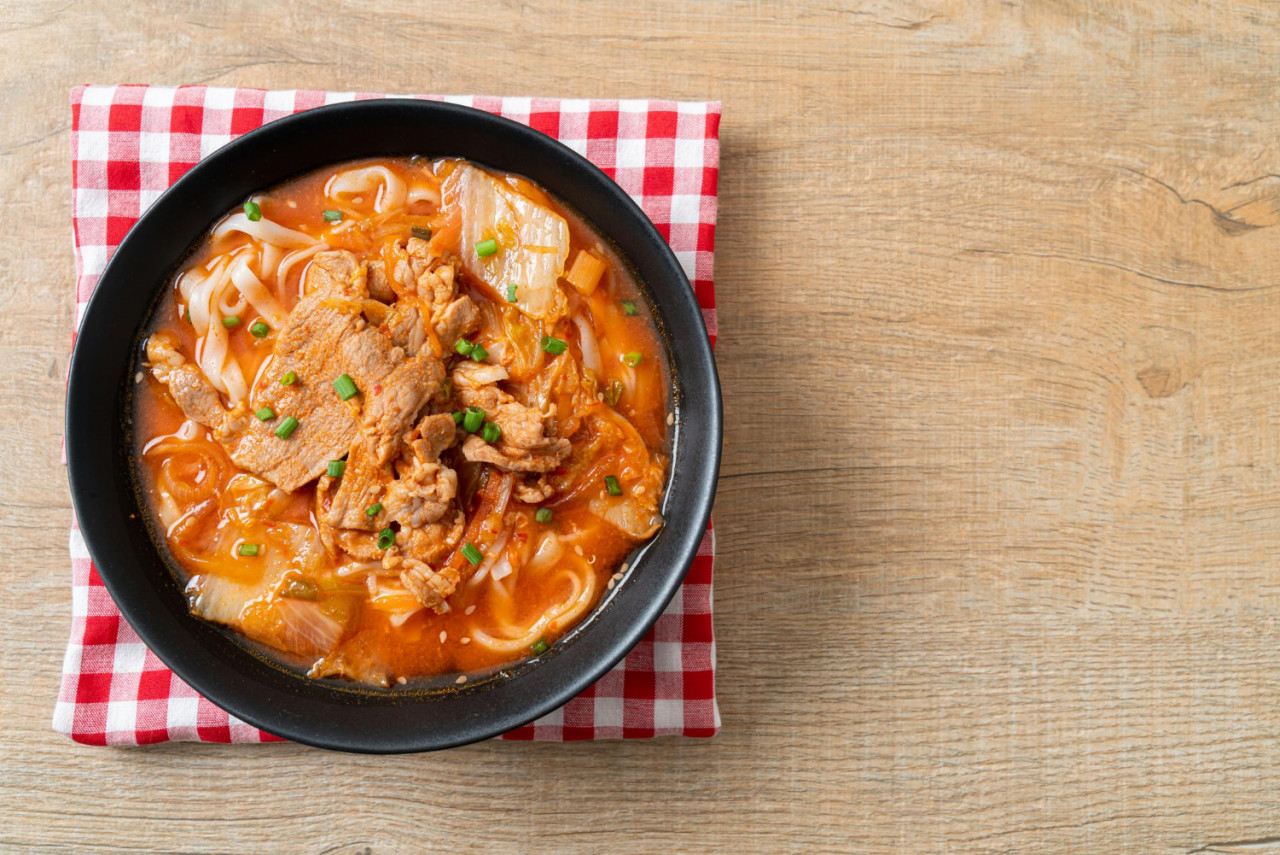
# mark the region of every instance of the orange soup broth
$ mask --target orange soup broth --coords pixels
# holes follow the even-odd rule
[[[344,638],[330,658],[377,664],[394,676],[415,677],[488,671],[528,658],[530,652],[502,653],[465,641],[476,628],[493,631],[504,622],[526,625],[571,594],[573,585],[553,570],[542,574],[517,574],[513,613],[504,612],[492,584],[461,584],[449,600],[450,612],[440,615],[423,608],[395,627],[386,612],[369,605],[362,578],[345,581],[336,592],[322,591],[319,601],[351,617]],[[580,249],[589,249],[608,264],[596,291],[586,298],[562,281],[571,314],[585,309],[595,332],[603,370],[597,384],[603,391],[630,369],[635,376],[614,407],[635,427],[645,446],[665,457],[669,387],[664,352],[639,287],[611,247],[571,210],[520,177],[500,175],[520,191],[551,208],[570,224],[570,264]],[[601,472],[617,472],[624,486],[640,477],[609,445],[617,432],[606,419],[587,416],[573,436],[574,454],[548,479],[558,490],[544,505],[553,509],[554,521],[544,525],[533,520],[536,508],[512,498],[504,518],[513,546],[550,530],[574,536],[597,579],[593,608],[636,541],[587,511],[588,501],[602,492]],[[432,228],[455,245],[442,247],[456,254],[456,239],[429,202],[418,202],[395,216],[373,214],[374,198],[354,201],[343,209],[343,224],[361,214],[363,219],[337,233],[321,214],[335,205],[323,192],[332,167],[288,182],[256,197],[264,218],[325,240],[334,249],[349,249],[363,260],[377,259],[379,246],[368,233],[380,228],[378,241],[410,236],[411,227]],[[133,412],[141,488],[149,506],[157,507],[156,479],[165,463],[178,469],[169,476],[197,482],[202,476],[188,456],[145,452],[164,436],[176,433],[187,419],[163,387],[148,372],[134,397]],[[184,584],[194,574],[219,574],[238,580],[255,571],[234,554],[207,555],[202,552],[226,520],[211,513],[169,536],[170,553],[181,567]],[[259,317],[250,306],[230,333],[230,352],[241,364],[254,389],[279,380],[262,369],[272,351],[271,339],[258,339],[248,330]],[[182,321],[185,312],[175,279],[162,298],[149,330],[171,334],[190,357],[197,339],[191,325]],[[208,429],[198,426],[197,436],[186,443],[221,462],[217,494],[224,495],[237,469]],[[273,508],[278,520],[313,526],[314,482],[289,495],[283,507]],[[422,177],[424,170],[447,172],[450,163],[390,158],[341,165],[384,165],[404,177]],[[285,281],[272,289],[287,310],[298,301],[307,263],[295,264]],[[234,232],[214,244],[209,238],[189,257],[186,268],[251,240]],[[459,291],[499,311],[508,308],[501,296],[459,272]],[[571,355],[580,366],[583,354],[576,325],[568,317],[546,332],[569,342]],[[548,645],[573,627],[551,622],[542,637]],[[256,536],[270,542],[270,521],[259,530],[242,532],[245,542]],[[481,496],[459,496],[469,520]],[[632,368],[622,363],[624,353],[643,353],[642,362]],[[309,664],[272,649],[282,661],[305,668]],[[634,301],[639,314],[626,316],[622,301]],[[189,553],[201,553],[200,561],[189,560]],[[601,400],[592,410],[609,407]]]

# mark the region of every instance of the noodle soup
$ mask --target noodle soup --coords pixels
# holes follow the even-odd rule
[[[167,288],[148,328],[144,377],[134,393],[133,412],[140,487],[157,531],[177,566],[194,615],[229,627],[311,675],[387,686],[427,677],[464,678],[540,654],[587,615],[605,591],[625,575],[624,557],[658,531],[666,469],[669,376],[653,322],[631,274],[603,239],[557,200],[520,176],[492,173],[466,161],[387,158],[336,165],[274,187],[227,214],[197,246]]]

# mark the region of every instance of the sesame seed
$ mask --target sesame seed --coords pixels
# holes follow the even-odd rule
[[[584,555],[584,552],[581,545],[575,545],[574,548],[575,553],[580,557]]]
[[[623,578],[623,574],[620,572],[614,574],[611,578],[616,581],[616,580],[620,580]]]
[[[643,485],[639,485],[633,489],[633,494],[636,496],[640,496],[644,494],[646,489]]]
[[[287,205],[291,208],[297,208],[297,202],[294,200],[288,200]]]
[[[611,578],[607,583],[606,588],[612,590],[615,586],[616,582]]]
[[[467,679],[466,675],[462,675],[456,680],[456,684],[459,685],[466,683]]]
[[[138,371],[135,375],[134,382],[135,380],[135,384],[142,383],[144,376],[142,371]]]
[[[356,204],[362,204],[364,200],[362,196],[356,196],[351,200]]]
[[[397,677],[397,683],[400,685],[404,685],[407,683],[407,679],[403,676]]]
[[[466,645],[470,643],[471,639],[468,637],[463,637],[459,640],[462,645]]]
[[[469,615],[473,614],[476,608],[476,605],[470,605],[465,609],[464,614]]]
[[[667,416],[666,422],[669,426],[674,424],[674,414],[670,412]]]
[[[439,641],[443,644],[447,639],[447,632],[442,630],[439,636]]]
[[[629,568],[629,564],[624,562],[620,567],[618,571],[620,575],[626,573]]]

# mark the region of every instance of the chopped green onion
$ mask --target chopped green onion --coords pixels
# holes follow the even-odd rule
[[[455,426],[460,426],[463,422],[464,418],[464,414],[461,410],[453,411],[451,415]]]
[[[471,353],[475,346],[473,343],[464,338],[459,338],[455,344],[454,348],[457,353],[465,356]]]
[[[638,352],[629,352],[624,355],[623,362],[632,367],[636,367],[642,360],[642,354]]]
[[[540,340],[539,345],[542,350],[548,353],[555,355],[563,354],[567,348],[567,342],[550,336],[544,335]]]
[[[473,348],[470,354],[471,359],[476,362],[482,362],[488,355],[488,351],[480,344],[476,344]]]
[[[496,424],[491,422],[487,422],[483,425],[482,434],[484,441],[491,444],[497,442],[501,436],[502,432],[500,427]]]
[[[227,328],[232,328],[237,326],[242,322],[238,314],[222,318],[222,325]]]
[[[413,226],[411,229],[411,235],[416,238],[426,241],[430,240],[432,236],[431,230],[423,227]]]
[[[546,524],[551,522],[553,518],[553,511],[549,508],[542,507],[538,509],[535,514],[535,522]]]
[[[484,409],[476,407],[468,407],[464,416],[463,425],[464,429],[471,433],[478,432],[481,428],[484,421]]]
[[[245,543],[241,543],[238,547],[238,555],[242,557],[254,557],[259,555],[261,547],[257,544]]]
[[[622,489],[616,476],[612,475],[607,475],[604,480],[605,480],[606,489],[609,494],[615,496],[622,495]]]
[[[613,381],[605,391],[604,396],[605,401],[612,407],[616,407],[624,390],[623,384],[619,381]]]
[[[514,284],[509,284],[506,288],[506,301],[513,303],[517,302],[517,286]]]
[[[343,374],[334,380],[333,385],[340,399],[344,401],[348,400],[355,396],[358,392],[356,385],[350,376],[346,374]]]
[[[265,406],[255,411],[255,416],[262,421],[269,421],[277,417],[275,412],[270,406]]]
[[[292,416],[286,416],[275,430],[274,433],[279,439],[286,439],[292,434],[299,424],[298,420]]]
[[[281,587],[279,593],[282,598],[312,601],[317,600],[319,593],[318,588],[314,581],[307,579],[294,578],[290,577]]]
[[[389,527],[380,530],[377,539],[377,545],[379,549],[385,550],[390,548],[395,542],[395,532]]]
[[[540,655],[546,652],[548,645],[543,639],[540,639],[530,646],[532,651],[535,655]]]
[[[294,384],[298,378],[294,371],[289,371],[280,377],[280,384],[286,386]]]
[[[260,320],[250,326],[249,330],[253,336],[260,339],[266,337],[270,332],[270,326],[264,322]]]
[[[620,302],[625,316],[636,316],[638,313],[638,309],[636,303],[630,300],[625,300]]]
[[[327,467],[327,475],[331,478],[341,478],[345,470],[346,461],[340,459],[329,461]]]
[[[462,547],[461,552],[464,557],[474,566],[478,566],[481,562],[483,557],[479,549],[470,542],[468,542]]]
[[[382,503],[375,503],[365,509],[366,516],[373,518],[384,509]]]
[[[497,253],[497,243],[495,239],[489,239],[475,244],[475,250],[478,257],[487,257]]]
[[[342,218],[342,214],[340,211],[331,209],[325,209],[322,214],[324,220],[328,222],[339,222]]]
[[[255,202],[251,200],[244,202],[243,209],[248,221],[255,222],[261,221],[262,217],[260,206]]]

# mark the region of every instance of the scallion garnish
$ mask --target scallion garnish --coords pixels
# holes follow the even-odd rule
[[[262,421],[269,421],[277,417],[275,412],[270,406],[265,406],[255,411],[255,416]]]
[[[611,495],[616,496],[622,495],[622,489],[616,476],[612,475],[607,475],[604,480],[607,492]]]
[[[632,367],[636,367],[642,360],[642,354],[638,352],[628,352],[623,357],[624,363]]]
[[[416,238],[426,241],[430,240],[432,236],[431,230],[423,227],[413,226],[411,229],[411,235]]]
[[[506,286],[506,301],[513,303],[517,302],[517,286],[514,284],[510,284]]]
[[[453,411],[451,415],[455,426],[460,426],[463,422],[464,418],[464,414],[461,410]]]
[[[636,316],[638,313],[638,308],[636,302],[629,300],[621,300],[621,305],[624,315],[629,316]]]
[[[469,355],[472,360],[476,362],[482,362],[488,355],[488,351],[480,344],[476,344],[472,349]]]
[[[292,416],[285,416],[273,433],[280,439],[287,439],[299,425],[298,420]]]
[[[256,202],[249,200],[244,203],[243,210],[248,220],[252,222],[257,222],[261,220],[262,216],[260,207]]]
[[[290,371],[282,375],[279,381],[281,385],[288,386],[292,385],[297,381],[297,376],[294,371]]]
[[[497,244],[496,240],[491,238],[487,240],[479,242],[475,244],[475,250],[478,257],[487,257],[493,255],[497,252]]]
[[[365,509],[366,516],[373,518],[384,509],[382,503],[375,503]]]
[[[356,385],[350,376],[346,374],[343,374],[334,380],[333,385],[340,399],[344,401],[348,400],[355,396],[358,392]]]
[[[238,547],[237,551],[239,556],[244,557],[254,557],[259,555],[261,548],[259,544],[241,543]]]
[[[540,655],[548,650],[548,646],[544,639],[540,639],[530,646],[532,651],[535,655]]]
[[[339,222],[342,218],[342,214],[340,211],[332,209],[327,209],[322,212],[323,219],[328,222]]]
[[[395,532],[389,527],[380,530],[377,539],[377,545],[379,549],[385,550],[390,548],[395,542]]]
[[[624,390],[623,384],[619,381],[613,381],[603,393],[605,402],[611,406],[616,407]]]
[[[539,346],[545,352],[555,355],[563,354],[567,348],[567,342],[550,336],[545,335],[540,339]]]
[[[238,314],[222,318],[222,325],[227,328],[232,328],[241,324],[241,320]]]
[[[465,356],[470,354],[476,345],[464,338],[459,338],[455,344],[454,348],[457,353]]]
[[[481,435],[485,442],[492,444],[497,442],[501,436],[502,432],[500,427],[496,424],[492,422],[486,422],[483,426]]]
[[[345,460],[335,460],[329,461],[327,465],[327,475],[331,478],[341,478],[344,472],[346,463]]]
[[[543,524],[550,523],[553,518],[553,511],[549,508],[542,507],[538,509],[535,514],[535,521]]]
[[[478,566],[481,562],[483,557],[479,549],[473,543],[469,542],[462,547],[461,552],[464,557],[474,566]]]
[[[464,429],[470,433],[474,433],[480,430],[484,421],[484,409],[476,407],[468,407],[464,416],[463,423]]]
[[[249,330],[253,336],[260,339],[265,338],[270,332],[270,326],[264,322],[260,320],[250,326]]]

